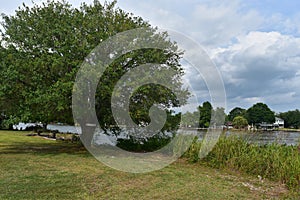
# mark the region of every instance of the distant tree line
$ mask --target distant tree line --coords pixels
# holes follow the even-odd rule
[[[211,124],[212,115],[215,119],[218,116],[225,116],[224,125],[231,125],[238,129],[243,128],[249,125],[256,125],[263,122],[271,124],[275,122],[275,117],[278,117],[284,120],[285,124],[284,123],[285,128],[300,128],[300,112],[298,109],[291,111],[284,112],[277,114],[273,111],[265,104],[260,102],[255,104],[249,108],[245,109],[240,107],[235,107],[226,115],[223,108],[216,108],[215,110],[209,102],[205,102],[200,106],[198,107],[196,111],[192,113],[190,112],[184,113],[182,117],[183,122],[183,126],[188,127],[192,127],[207,128],[210,126],[216,124]],[[215,125],[220,125],[219,123]]]
[[[300,112],[297,108],[296,110],[290,111],[285,112],[278,114],[278,117],[284,120],[285,124],[285,128],[296,128],[296,129],[300,128]]]
[[[266,104],[262,103],[256,103],[251,107],[247,110],[239,107],[237,107],[231,110],[226,118],[226,123],[232,122],[236,122],[232,124],[241,128],[242,125],[247,126],[248,124],[252,125],[256,125],[263,122],[268,123],[274,123],[275,121],[275,112],[272,111]],[[242,122],[243,119],[243,123],[237,123],[235,119],[235,118],[239,117],[239,121]]]
[[[207,128],[211,126],[219,126],[224,124],[222,123],[225,119],[226,114],[225,113],[225,109],[223,108],[218,107],[214,109],[210,102],[206,101],[201,105],[198,106],[196,111],[192,112],[187,112],[183,114],[182,115],[182,123],[181,125],[185,127],[192,127]]]

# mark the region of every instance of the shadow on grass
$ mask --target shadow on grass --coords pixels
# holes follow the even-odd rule
[[[15,142],[12,144],[7,144],[1,145],[0,143],[0,155],[3,154],[38,154],[43,155],[47,154],[47,155],[68,154],[76,154],[89,155],[89,154],[85,148],[85,147],[78,143],[71,143],[59,141],[54,141],[50,143],[36,142],[29,142],[23,141],[21,142]]]

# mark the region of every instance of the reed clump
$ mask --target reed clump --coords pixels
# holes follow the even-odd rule
[[[292,146],[282,145],[275,143],[266,145],[262,145],[250,143],[240,138],[231,136],[232,137],[224,137],[226,136],[220,138],[218,142],[210,153],[204,158],[200,160],[198,158],[199,151],[201,147],[201,141],[195,140],[184,156],[191,162],[200,162],[215,168],[226,168],[243,172],[276,181],[280,181],[285,184],[291,189],[295,189],[300,191],[300,154],[297,146]]]

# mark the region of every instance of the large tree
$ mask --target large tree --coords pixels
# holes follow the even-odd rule
[[[283,119],[284,121],[284,126],[288,128],[299,128],[300,126],[300,111],[297,109],[295,110],[284,112],[279,114],[279,117]]]
[[[275,116],[274,112],[265,104],[263,103],[257,103],[255,104],[247,110],[247,119],[249,124],[256,124],[264,122],[269,123],[274,123],[275,121]]]
[[[199,125],[199,119],[200,115],[199,111],[194,111],[193,113],[189,112],[187,112],[183,114],[182,115],[182,120],[181,118],[182,124],[185,127],[190,127],[197,128]]]
[[[248,123],[247,119],[246,119],[242,116],[237,116],[233,119],[232,123],[234,127],[238,129],[245,128],[247,125],[248,127]]]
[[[216,109],[213,109],[212,114],[212,123],[217,126],[225,125],[224,124],[226,115],[225,110],[225,109],[221,107],[217,107]]]
[[[120,32],[146,26],[150,31],[150,36],[155,38],[167,48],[163,50],[151,49],[143,49],[128,53],[115,60],[107,69],[98,84],[95,101],[98,120],[102,127],[108,127],[115,123],[110,108],[110,101],[113,88],[122,75],[130,69],[145,63],[151,63],[166,64],[179,73],[172,80],[180,89],[181,85],[180,76],[184,73],[179,62],[181,54],[175,43],[169,42],[167,33],[159,33],[140,17],[136,17],[116,7],[116,1],[102,4],[96,0],[90,5],[83,3],[80,8],[74,8],[66,1],[58,2],[49,0],[41,5],[35,4],[32,8],[24,5],[17,10],[13,16],[3,15],[1,45],[1,55],[3,59],[1,65],[0,110],[15,121],[39,121],[46,124],[50,122],[57,121],[68,123],[73,123],[71,106],[72,90],[76,74],[85,57],[100,43],[110,37]],[[137,123],[149,122],[148,110],[153,102],[165,104],[165,109],[180,105],[179,101],[170,90],[158,85],[146,85],[131,97],[131,115]],[[187,90],[182,90],[182,98],[186,98],[188,94]],[[84,120],[78,123],[85,124]]]
[[[200,113],[199,126],[202,128],[208,128],[210,125],[212,113],[213,108],[210,102],[207,101],[203,103],[202,106],[199,106],[198,109]]]
[[[70,97],[72,85],[67,83],[73,78],[75,70],[80,63],[84,55],[79,55],[84,52],[79,44],[82,39],[75,31],[78,27],[79,16],[75,9],[71,9],[71,5],[59,2],[55,3],[49,1],[41,6],[35,5],[31,8],[24,5],[17,10],[14,16],[3,15],[2,27],[3,27],[1,43],[8,50],[7,65],[1,73],[9,75],[2,78],[2,84],[7,87],[2,87],[4,106],[6,110],[5,115],[16,117],[16,121],[20,120],[25,122],[32,121],[39,121],[45,123],[53,121],[71,122]],[[6,103],[12,100],[13,105]]]
[[[246,109],[240,108],[241,107],[236,107],[234,108],[229,112],[228,117],[228,121],[231,121],[232,122],[235,117],[239,116],[246,117]]]

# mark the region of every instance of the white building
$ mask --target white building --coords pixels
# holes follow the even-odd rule
[[[276,117],[275,116],[275,121],[274,125],[279,127],[280,128],[284,128],[284,120],[280,118]]]

